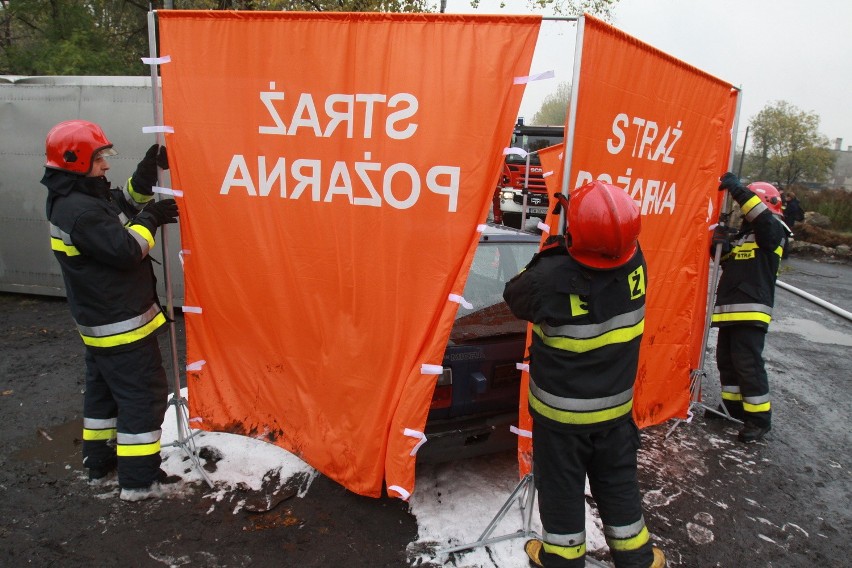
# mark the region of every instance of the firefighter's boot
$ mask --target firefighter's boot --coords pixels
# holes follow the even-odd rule
[[[649,568],[665,568],[667,564],[666,559],[664,553],[659,549],[653,546],[653,560]]]
[[[738,434],[739,441],[745,443],[749,443],[762,440],[764,437],[771,429],[771,425],[760,426],[753,423],[747,422],[742,430]]]
[[[540,559],[541,552],[543,547],[543,541],[536,539],[532,539],[525,542],[524,549],[529,558],[530,564],[539,568],[543,568],[543,565]]]

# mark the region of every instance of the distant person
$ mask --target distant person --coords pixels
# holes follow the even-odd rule
[[[665,555],[652,545],[644,520],[637,474],[637,453],[641,438],[632,417],[633,392],[644,325],[646,281],[646,266],[638,241],[641,214],[631,198],[618,187],[595,181],[573,191],[566,206],[566,236],[551,237],[525,269],[505,285],[504,297],[515,317],[534,323],[530,357],[529,409],[533,419],[533,473],[540,500],[539,509],[543,527],[542,540],[534,539],[525,543],[525,551],[535,567],[585,567],[585,481],[587,477],[599,510],[605,534],[616,568],[659,568],[665,566]]]
[[[723,404],[730,415],[743,421],[744,425],[737,437],[743,443],[759,441],[771,430],[771,409],[768,380],[762,355],[767,330],[772,317],[776,280],[783,251],[787,244],[788,232],[781,221],[782,211],[779,191],[767,182],[755,182],[746,187],[740,185],[737,176],[729,172],[722,176],[719,191],[727,190],[740,207],[743,215],[743,221],[739,232],[732,236],[730,241],[724,236],[717,242],[723,242],[721,266],[722,274],[718,284],[711,326],[719,328],[716,357],[720,378]]]
[[[83,417],[83,461],[91,484],[103,482],[117,469],[121,500],[136,501],[163,495],[161,484],[172,480],[161,470],[160,436],[167,405],[168,385],[156,336],[167,329],[167,320],[158,299],[150,254],[158,227],[178,220],[178,208],[173,198],[154,202],[152,186],[157,182],[157,166],[168,168],[164,146],[152,145],[123,189],[113,189],[104,174],[109,170],[108,157],[117,154],[99,125],[79,119],[58,123],[47,135],[45,173],[41,181],[48,189],[46,213],[50,223],[51,245],[63,275],[69,307],[85,347],[86,377]]]
[[[784,195],[784,203],[783,214],[784,220],[790,230],[793,230],[797,222],[804,221],[804,212],[801,207],[800,203],[793,191],[787,191]]]

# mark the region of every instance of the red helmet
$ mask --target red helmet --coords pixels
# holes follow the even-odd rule
[[[766,182],[753,182],[747,188],[756,194],[773,214],[779,215],[783,215],[782,206],[782,200],[779,190],[774,186]]]
[[[619,187],[598,181],[593,181],[571,192],[566,215],[567,220],[568,252],[576,261],[591,268],[600,269],[613,269],[626,263],[634,254],[637,248],[637,241],[641,226],[641,216],[638,208],[630,197]]]
[[[113,144],[109,141],[101,128],[94,123],[82,120],[70,120],[59,123],[51,129],[46,138],[46,160],[45,167],[77,174],[87,175],[91,171],[93,163],[99,155],[116,155]]]

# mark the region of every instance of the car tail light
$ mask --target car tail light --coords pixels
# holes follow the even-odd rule
[[[445,367],[442,374],[438,379],[430,406],[430,409],[437,409],[446,408],[450,406],[452,402],[452,369]]]

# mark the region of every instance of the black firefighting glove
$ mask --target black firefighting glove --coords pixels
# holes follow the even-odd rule
[[[712,242],[714,249],[717,245],[721,244],[723,248],[723,251],[730,250],[730,241],[731,237],[735,232],[735,230],[721,224],[716,226],[713,233]]]
[[[744,186],[740,184],[739,179],[736,175],[730,172],[726,172],[720,179],[719,191],[723,191],[727,190],[731,196],[737,203],[742,204],[754,195],[753,193]]]
[[[165,147],[158,144],[153,144],[148,150],[145,156],[139,163],[134,173],[131,178],[131,184],[134,191],[143,195],[153,195],[152,187],[156,184],[158,172],[157,167],[167,170],[169,166]]]
[[[723,191],[727,190],[732,193],[740,187],[739,178],[734,174],[730,172],[726,172],[720,179],[719,191]]]
[[[165,199],[158,201],[152,201],[136,216],[135,221],[155,229],[159,226],[177,222],[179,214],[178,207],[174,199]]]

